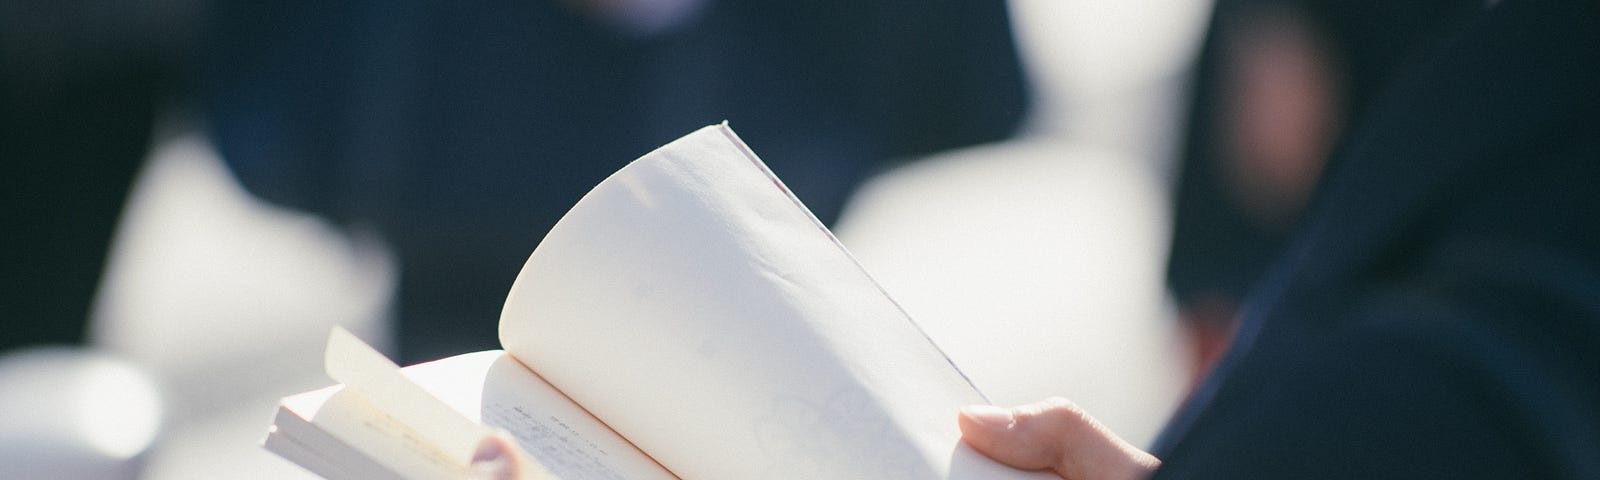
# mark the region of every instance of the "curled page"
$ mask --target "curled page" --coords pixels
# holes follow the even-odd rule
[[[1047,478],[997,465],[961,444],[956,423],[959,406],[984,402],[984,398],[749,149],[724,124],[701,129],[639,159],[597,186],[552,229],[522,270],[503,310],[499,336],[506,350],[677,475],[686,479],[946,478],[957,479]]]

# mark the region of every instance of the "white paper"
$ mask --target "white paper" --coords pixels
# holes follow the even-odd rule
[[[436,480],[462,477],[468,471],[466,463],[453,458],[403,420],[384,412],[367,398],[348,388],[344,388],[335,393],[319,409],[313,420],[315,425],[398,476],[392,477],[385,475],[368,478],[401,478],[411,480]],[[368,463],[362,460],[342,464],[353,465]]]
[[[530,478],[559,478],[563,480],[666,480],[675,478],[658,464],[501,350],[477,352],[400,369],[384,356],[342,328],[330,333],[326,364],[329,375],[345,386],[315,409],[315,422],[322,428],[346,440],[412,478],[452,478],[464,473],[475,447],[494,427],[509,432],[536,463]]]
[[[460,466],[468,465],[479,441],[491,432],[464,416],[403,375],[398,365],[343,328],[336,327],[331,331],[325,357],[325,368],[330,378],[345,385],[345,390],[338,395],[356,394],[386,415],[394,418],[397,424],[407,425],[441,452],[446,460]]]
[[[1048,478],[999,466],[960,444],[956,421],[959,407],[985,400],[818,222],[726,126],[705,127],[640,159],[594,188],[547,236],[522,270],[503,310],[500,335],[507,350],[676,474],[686,479],[945,478],[959,479]]]
[[[566,480],[667,480],[676,478],[650,458],[512,358],[500,351],[486,351],[459,355],[445,360],[407,367],[403,371],[407,376],[473,421],[509,432],[535,461],[549,471],[551,477]]]

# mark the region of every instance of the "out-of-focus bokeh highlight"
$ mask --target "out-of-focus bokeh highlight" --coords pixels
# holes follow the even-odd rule
[[[0,351],[0,478],[304,478],[308,473],[258,448],[278,397],[326,385],[319,353],[329,327],[337,323],[413,361],[488,344],[406,344],[464,321],[493,326],[493,311],[410,317],[465,289],[479,306],[500,297],[542,231],[531,226],[571,204],[535,204],[536,192],[451,204],[500,225],[445,229],[457,210],[430,210],[425,192],[452,199],[508,183],[578,195],[624,162],[699,125],[727,119],[833,226],[844,243],[996,404],[1017,404],[1056,394],[1072,398],[1135,444],[1147,444],[1226,339],[1239,292],[1302,201],[1363,77],[1318,12],[1223,1],[1218,11],[1243,12],[1222,25],[1207,1],[1013,0],[972,9],[1006,14],[996,29],[1015,39],[1015,50],[916,13],[921,2],[847,2],[856,21],[772,31],[764,14],[823,22],[806,10],[767,12],[719,0],[523,2],[504,12],[453,4],[448,12],[384,13],[380,1],[335,8],[314,2],[251,5],[174,0],[121,3],[4,0],[0,17],[5,119],[0,153],[14,158],[67,158],[5,181],[7,203],[50,202],[49,213],[19,215],[5,236],[59,246],[48,255],[87,256],[70,272],[38,271],[39,262],[7,259],[4,286],[65,293],[80,312],[1,306],[7,328],[50,322],[87,325],[53,340],[83,345]],[[489,245],[489,260],[427,257],[439,244]],[[1261,229],[1245,241],[1185,230],[1193,217],[1203,225]],[[586,96],[546,99],[541,85],[587,84]],[[138,170],[138,180],[86,199],[82,185],[114,183]],[[1027,96],[1009,96],[1007,71],[1025,74]],[[75,178],[56,186],[25,185],[30,174]],[[515,176],[523,161],[554,165],[532,177]],[[1239,261],[1237,265],[1174,266],[1192,258]],[[504,65],[495,50],[527,51],[529,56]],[[1234,204],[1231,225],[1203,219]],[[104,145],[116,138],[147,138],[147,145]],[[63,214],[109,210],[121,220]],[[1194,181],[1214,190],[1186,200]],[[474,276],[479,261],[504,271]]]

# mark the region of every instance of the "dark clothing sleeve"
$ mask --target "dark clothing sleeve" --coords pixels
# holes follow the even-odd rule
[[[1285,219],[1281,225],[1264,223],[1247,215],[1226,173],[1233,159],[1223,146],[1227,125],[1223,120],[1229,106],[1222,104],[1231,85],[1225,84],[1224,66],[1228,55],[1223,48],[1246,20],[1269,11],[1287,11],[1304,20],[1330,57],[1319,59],[1335,70],[1342,89],[1332,92],[1345,119],[1329,127],[1332,130],[1360,120],[1380,87],[1393,79],[1402,68],[1457,30],[1483,6],[1480,0],[1435,0],[1400,2],[1375,0],[1221,0],[1215,5],[1197,63],[1179,159],[1181,171],[1175,188],[1173,230],[1166,272],[1167,287],[1184,306],[1210,297],[1239,302],[1282,250],[1295,219]]]
[[[1560,366],[1562,360],[1507,339],[1504,332],[1462,325],[1474,315],[1423,299],[1399,297],[1372,301],[1358,326],[1333,334],[1291,363],[1278,365],[1271,373],[1254,373],[1246,394],[1230,397],[1231,404],[1206,420],[1167,458],[1157,478],[1425,478],[1484,479],[1517,478],[1594,478],[1600,471],[1593,445],[1600,445],[1593,405],[1600,405],[1593,382],[1596,371]]]

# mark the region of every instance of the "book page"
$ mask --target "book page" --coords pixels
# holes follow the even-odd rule
[[[563,480],[665,480],[677,478],[649,457],[503,351],[486,351],[461,355],[441,361],[416,365],[403,369],[406,375],[475,422],[509,432],[533,460],[541,465],[555,478]]]
[[[463,475],[478,442],[496,428],[510,433],[541,470],[531,477],[570,480],[654,480],[675,479],[664,468],[502,351],[475,352],[400,369],[381,354],[340,328],[331,333],[327,357],[328,374],[345,385],[315,411],[313,422],[388,465],[412,478],[452,478]]]
[[[956,420],[960,406],[985,402],[981,395],[726,125],[704,128],[640,158],[596,187],[553,228],[525,265],[502,312],[500,339],[509,352],[679,476],[692,479],[939,478],[963,479],[1050,478],[999,466],[960,443]]]
[[[311,423],[372,461],[329,458],[343,465],[369,464],[375,463],[384,467],[383,471],[369,472],[369,478],[386,479],[430,480],[462,477],[468,473],[467,464],[456,460],[409,425],[397,418],[384,412],[365,397],[348,388],[342,388],[332,395],[317,411]]]
[[[392,419],[390,423],[407,428],[407,432],[428,443],[435,450],[441,461],[463,466],[469,463],[479,440],[490,434],[489,430],[456,411],[401,373],[400,367],[376,350],[343,328],[335,327],[331,330],[325,353],[324,367],[330,378],[345,386],[328,405],[334,405],[343,397],[355,397],[352,402],[379,412]]]
[[[394,429],[369,426],[369,423],[392,421],[375,410],[364,408],[351,411],[344,396],[337,401],[348,405],[328,407],[330,412],[339,411],[340,420],[314,424],[312,419],[343,390],[342,384],[285,397],[262,446],[329,480],[354,479],[370,479],[375,480],[408,478],[397,472],[403,468],[427,478],[437,478],[461,473],[453,466],[437,467],[429,462],[419,466],[407,462],[426,459],[435,454],[426,452],[420,455],[410,453],[416,447],[414,439],[393,435]],[[399,462],[380,462],[376,459],[395,456],[394,451],[406,458]]]

